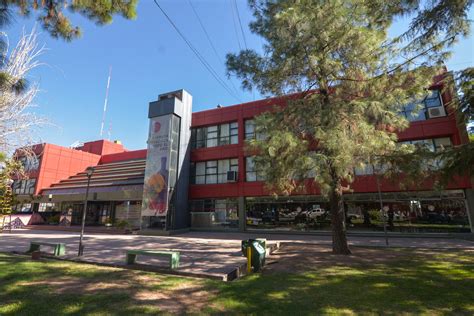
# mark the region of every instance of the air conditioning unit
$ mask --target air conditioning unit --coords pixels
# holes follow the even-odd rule
[[[237,171],[227,171],[227,182],[237,182],[237,178],[238,174]]]
[[[446,116],[445,110],[444,107],[435,107],[431,108],[428,108],[428,117],[431,118],[443,117]]]

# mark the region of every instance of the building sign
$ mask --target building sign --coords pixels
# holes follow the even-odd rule
[[[142,211],[142,216],[166,216],[169,204],[169,168],[171,145],[171,126],[172,114],[150,118],[150,123],[147,158],[145,172]]]

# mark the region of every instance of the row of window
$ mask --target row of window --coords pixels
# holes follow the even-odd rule
[[[229,182],[227,175],[228,171],[234,171],[238,173],[238,161],[237,157],[232,159],[226,159],[191,163],[191,184],[208,184],[225,183]],[[423,146],[435,152],[453,147],[449,137],[444,137],[442,138],[428,139],[399,142],[402,144],[412,144],[418,146]],[[245,159],[246,169],[246,174],[245,181],[249,182],[265,180],[264,174],[256,168],[254,161],[254,157],[250,156]],[[369,175],[374,173],[372,165],[368,165],[364,168],[355,168],[355,175]],[[315,177],[311,175],[307,177]]]
[[[238,144],[238,123],[236,122],[222,124],[204,127],[196,128],[191,129],[191,145],[193,149],[200,148],[222,146],[220,145]]]
[[[412,144],[418,147],[423,147],[428,149],[433,152],[438,152],[452,147],[452,143],[450,137],[442,137],[444,138],[425,139],[419,140],[407,141],[399,142],[399,144]],[[373,167],[372,165],[368,165],[363,168],[355,168],[355,175],[370,175],[374,173]],[[434,162],[434,164],[440,164],[440,162]]]
[[[430,93],[423,101],[420,109],[415,103],[411,103],[405,106],[401,113],[407,120],[411,122],[416,121],[420,121],[432,118],[446,116],[446,112],[443,105],[441,96],[439,90],[432,90]]]
[[[200,148],[214,147],[218,146],[238,143],[238,122],[232,122],[223,124],[197,128],[193,128],[191,132],[191,145],[193,149]],[[417,110],[417,105],[414,103],[407,104],[400,113],[402,115],[410,121],[419,121],[437,117],[446,116],[446,113],[444,108],[439,90],[434,90],[422,101],[421,109]],[[266,137],[262,134],[257,132],[255,123],[253,119],[245,120],[245,133],[244,135],[246,140],[253,139],[262,140]]]
[[[234,171],[238,173],[238,161],[237,157],[232,159],[214,160],[210,161],[200,162],[191,163],[191,175],[190,180],[191,184],[205,184],[228,183],[228,171]]]
[[[21,195],[33,194],[35,189],[36,181],[36,179],[30,179],[26,180],[15,180],[13,183],[12,187],[14,194]]]

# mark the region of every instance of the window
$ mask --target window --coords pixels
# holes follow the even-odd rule
[[[370,175],[374,173],[373,166],[371,164],[367,164],[362,168],[355,168],[354,173],[354,174],[358,176],[361,175]]]
[[[248,182],[259,181],[263,181],[266,179],[265,178],[262,171],[257,170],[257,169],[254,162],[254,157],[246,157],[246,181]]]
[[[238,172],[238,161],[237,157],[232,159],[217,160],[211,161],[191,163],[191,184],[206,184],[227,183],[227,171],[234,171]]]
[[[190,200],[190,208],[191,212],[196,213],[203,213],[205,212],[210,213],[214,213],[211,221],[207,224],[211,226],[216,226],[234,228],[238,228],[238,204],[236,199],[209,199],[205,200]]]
[[[40,203],[39,205],[38,212],[48,212],[57,211],[58,208],[57,207],[56,203]]]
[[[245,139],[256,139],[255,126],[254,120],[246,120],[245,123]]]
[[[18,160],[22,165],[25,171],[34,171],[38,169],[39,167],[39,157],[29,157],[31,158],[25,157],[19,157]]]
[[[257,132],[255,123],[253,119],[250,119],[245,121],[245,139],[248,140],[252,139],[263,140],[266,138],[265,135],[260,132]]]
[[[445,116],[445,112],[439,90],[431,90],[429,95],[424,99],[421,105],[416,105],[415,103],[411,103],[405,106],[401,112],[402,115],[410,121],[419,121],[428,119],[431,117],[430,114],[429,109],[434,108],[443,108],[436,117]],[[418,106],[419,110],[415,111],[417,106]]]
[[[214,147],[223,145],[234,144],[238,144],[238,122],[231,122],[233,123],[228,123],[217,125],[192,129],[191,134],[191,144],[193,149],[199,148],[210,147]]]

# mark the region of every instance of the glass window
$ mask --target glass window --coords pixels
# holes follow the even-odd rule
[[[223,124],[221,125],[220,126],[219,145],[226,145],[230,144],[230,125],[228,124]]]
[[[25,190],[25,194],[33,194],[35,189],[36,181],[36,179],[28,179],[27,182]]]
[[[227,183],[227,171],[234,171],[238,172],[238,158],[233,159],[227,159],[210,161],[193,163],[191,165],[191,175],[190,180],[192,184],[206,184]]]
[[[205,183],[206,167],[205,162],[200,162],[196,163],[195,183],[198,184],[203,184]]]
[[[227,171],[230,171],[230,160],[219,160],[218,163],[218,168],[219,172],[218,177],[219,177],[218,181],[219,183],[223,183],[227,182]]]
[[[214,147],[219,145],[238,144],[238,124],[239,123],[235,122],[218,125],[198,128],[193,128],[191,132],[191,145],[193,149],[207,147]]]
[[[437,152],[442,150],[451,148],[452,146],[451,140],[449,137],[446,137],[442,138],[438,138],[434,139],[434,143],[435,151],[437,151]]]
[[[427,108],[433,107],[437,107],[442,106],[441,97],[439,91],[440,90],[431,90],[429,95],[425,98],[424,103]]]
[[[372,175],[374,173],[373,166],[368,164],[361,168],[355,168],[355,175]]]
[[[230,124],[230,143],[233,144],[238,144],[238,123],[236,122],[234,122]]]
[[[236,199],[210,199],[208,200],[194,200],[190,201],[190,206],[191,212],[202,212],[213,213],[209,220],[203,221],[204,220],[197,221],[193,224],[197,227],[209,227],[216,226],[228,228],[238,228],[238,204]]]
[[[439,90],[431,90],[429,94],[423,101],[421,105],[416,105],[415,103],[411,103],[403,107],[401,114],[411,122],[416,121],[424,120],[428,119],[427,113],[429,108],[438,107],[442,107],[443,105],[441,97]]]
[[[19,194],[21,193],[21,189],[22,181],[20,180],[16,180],[13,182],[12,189],[15,194]]]
[[[217,146],[218,142],[217,143],[218,137],[218,126],[210,126],[206,128],[208,129],[207,130],[206,147],[213,147]]]
[[[254,139],[255,137],[255,125],[254,120],[249,119],[251,120],[245,120],[245,139]]]
[[[247,182],[258,181],[264,181],[265,179],[264,175],[263,175],[262,171],[257,170],[257,169],[254,162],[254,157],[246,157],[246,180]]]
[[[431,139],[422,139],[420,140],[415,140],[411,142],[414,145],[420,148],[424,148],[428,149],[433,152],[434,152],[435,149],[433,144],[433,140]]]

